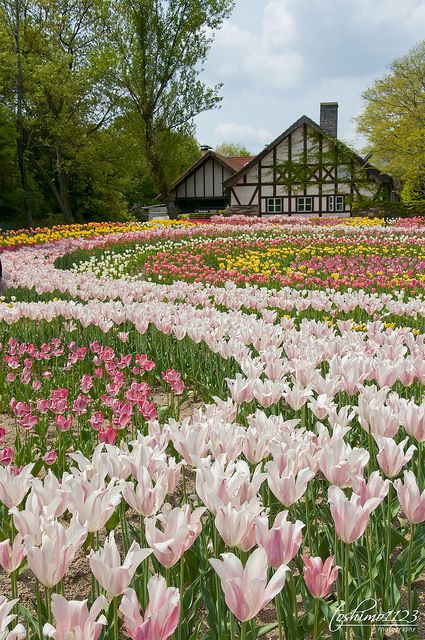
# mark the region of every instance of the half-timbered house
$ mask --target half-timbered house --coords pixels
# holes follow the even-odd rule
[[[254,158],[248,157],[226,157],[204,148],[202,157],[177,179],[171,187],[171,191],[178,209],[183,212],[191,212],[201,210],[216,210],[225,209],[229,203],[229,198],[224,186],[226,180],[235,174]]]
[[[239,212],[255,214],[300,214],[349,213],[354,206],[368,208],[387,202],[392,198],[393,182],[391,177],[379,171],[337,139],[337,125],[338,103],[321,103],[320,126],[305,115],[300,118],[247,164],[225,180],[223,194],[226,189],[231,212]]]

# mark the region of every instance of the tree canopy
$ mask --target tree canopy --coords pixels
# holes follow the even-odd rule
[[[47,217],[53,222],[108,218],[125,219],[133,205],[151,203],[159,192],[168,204],[170,183],[200,155],[194,135],[193,119],[198,113],[218,106],[220,85],[209,87],[200,81],[200,74],[215,31],[232,10],[233,0],[53,0],[0,0],[0,161],[5,169],[0,176],[0,212],[2,220],[17,225],[45,222]]]
[[[374,163],[394,176],[404,182],[404,194],[406,198],[425,199],[425,40],[414,48],[405,56],[395,60],[391,65],[388,73],[376,81],[363,93],[364,107],[357,119],[358,132],[366,136]]]
[[[223,156],[230,157],[250,157],[254,155],[248,150],[246,146],[241,143],[237,143],[225,141],[215,148],[215,152]]]

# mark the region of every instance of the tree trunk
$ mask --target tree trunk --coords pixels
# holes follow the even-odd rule
[[[69,199],[69,191],[68,174],[64,170],[61,163],[60,153],[58,149],[57,157],[58,159],[58,176],[59,190],[61,202],[61,210],[64,216],[66,221],[70,224],[75,223],[75,219],[73,215]]]
[[[21,59],[20,24],[20,0],[15,0],[15,32],[14,37],[15,41],[16,67],[17,74],[16,79],[16,109],[17,107],[16,118],[17,150],[17,156],[21,181],[24,197],[24,207],[27,226],[31,229],[34,225],[32,211],[30,190],[28,180],[28,176],[26,168],[25,153],[24,131],[22,110],[22,106],[24,90],[24,83]]]
[[[161,198],[165,205],[166,203],[169,218],[173,220],[178,218],[178,213],[177,208],[175,204],[174,198],[172,196],[170,192],[167,188],[161,189]]]
[[[37,167],[53,194],[65,219],[68,224],[74,224],[75,220],[69,202],[67,187],[64,189],[65,201],[63,198],[61,192],[56,185],[43,165],[41,160],[41,162],[37,162]]]

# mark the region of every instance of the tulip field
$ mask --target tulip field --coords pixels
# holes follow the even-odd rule
[[[3,272],[0,294],[0,640],[52,638],[56,640],[263,640],[425,638],[425,217],[389,222],[366,219],[235,218],[213,217],[210,222],[104,223],[5,233],[0,239],[0,256]]]

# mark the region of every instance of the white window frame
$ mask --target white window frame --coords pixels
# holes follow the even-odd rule
[[[281,197],[269,197],[271,198],[267,198],[266,206],[267,210],[267,213],[274,214],[284,213],[283,212],[283,202]]]
[[[328,196],[328,211],[331,212],[344,212],[345,210],[345,200],[344,195],[330,195],[332,196]]]
[[[297,197],[297,212],[300,213],[313,213],[314,202],[313,201],[313,196],[301,196]]]

